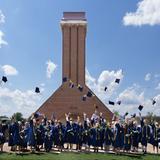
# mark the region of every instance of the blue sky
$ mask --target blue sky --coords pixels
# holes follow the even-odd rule
[[[0,76],[6,74],[4,65],[10,65],[18,72],[8,75],[9,80],[7,84],[2,84],[0,92],[0,108],[3,114],[10,114],[14,111],[23,111],[23,106],[26,105],[26,108],[33,105],[32,109],[27,110],[23,113],[27,116],[27,112],[32,111],[49,97],[53,92],[61,83],[61,74],[62,38],[60,24],[60,20],[64,11],[85,11],[88,23],[86,47],[86,67],[89,73],[90,79],[87,80],[88,85],[94,83],[95,87],[92,88],[105,103],[110,99],[114,100],[123,98],[125,102],[124,107],[132,112],[137,112],[133,108],[133,103],[126,99],[134,94],[137,104],[134,103],[134,107],[140,103],[146,105],[145,113],[154,109],[147,109],[147,106],[150,106],[149,99],[156,97],[157,101],[156,111],[160,111],[160,44],[160,29],[159,8],[154,7],[155,5],[160,7],[159,0],[144,0],[140,1],[136,0],[121,1],[91,0],[44,0],[46,1],[32,0],[0,0],[0,14],[5,16],[5,22],[0,21],[0,31],[4,34],[3,39],[7,44],[0,44]],[[25,95],[20,98],[35,96],[32,102],[28,104],[22,100],[24,104],[13,110],[9,105],[19,105],[13,101],[13,97],[9,93]],[[113,89],[108,96],[98,90],[103,85],[100,81],[100,75],[102,76],[103,71],[108,71],[103,75],[107,82]],[[118,87],[112,86],[111,81],[107,81],[109,76],[113,77],[117,75],[123,78]],[[50,78],[46,77],[47,60],[51,60],[51,63],[56,65]],[[43,91],[39,97],[30,92],[34,90],[35,86],[40,86]],[[123,113],[123,109],[118,106],[114,108]],[[158,17],[152,18],[154,11]],[[123,69],[123,77],[119,71]],[[9,104],[4,104],[7,98]],[[115,109],[111,106],[109,106],[111,110]],[[0,33],[0,40],[3,38]],[[148,7],[147,1],[150,2]],[[145,80],[146,73],[148,76]],[[3,108],[6,106],[6,110]]]

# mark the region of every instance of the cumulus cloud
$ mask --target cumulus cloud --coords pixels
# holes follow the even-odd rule
[[[117,78],[120,78],[121,80],[122,81],[124,77],[122,70],[121,69],[117,71],[110,71],[106,70],[101,72],[101,73],[97,79],[90,74],[88,70],[86,70],[86,83],[93,92],[101,99],[103,103],[105,103],[108,108],[112,111],[116,110],[117,111],[122,115],[126,113],[128,110],[129,114],[134,114],[134,113],[138,114],[139,112],[138,107],[139,105],[143,105],[144,107],[142,114],[142,115],[146,115],[148,112],[152,112],[157,115],[160,115],[160,108],[157,106],[160,105],[160,95],[153,97],[156,101],[157,102],[156,105],[152,106],[152,102],[151,97],[146,97],[145,90],[144,88],[139,85],[134,83],[133,85],[125,89],[121,92],[119,94],[118,88],[119,88],[121,84],[117,85],[115,82],[116,77]],[[122,103],[121,105],[115,104],[114,106],[108,105],[108,101],[110,100],[114,100],[112,101],[117,102],[120,100]],[[107,86],[107,92],[104,91],[104,87]]]
[[[160,25],[160,0],[144,0],[140,1],[137,5],[137,10],[134,12],[130,12],[126,13],[126,14],[123,18],[123,24],[126,26],[132,25],[134,26],[151,25],[151,26],[156,25]]]
[[[17,75],[18,73],[17,69],[14,67],[10,65],[5,65],[1,66],[1,68],[2,72],[3,71],[5,75],[14,76],[12,75]]]
[[[1,10],[0,11],[0,24],[3,23],[5,23],[5,17]]]
[[[108,103],[108,99],[114,94],[120,85],[119,83],[119,85],[115,83],[115,79],[118,78],[122,79],[121,80],[122,82],[123,78],[123,74],[121,69],[117,71],[110,71],[106,70],[102,71],[98,78],[97,79],[92,76],[91,75],[87,69],[86,70],[86,83],[89,88],[106,104]],[[104,91],[104,88],[107,87],[107,92]]]
[[[8,44],[3,38],[4,34],[0,29],[0,47],[1,49],[2,45],[8,45]]]
[[[142,115],[146,115],[148,112],[152,112],[157,115],[160,115],[160,108],[158,106],[160,102],[160,95],[155,96],[154,99],[155,99],[157,103],[153,106],[152,103],[152,99],[150,97],[146,97],[144,90],[139,87],[139,86],[134,84],[133,86],[129,87],[120,93],[117,99],[120,99],[122,102],[121,106],[115,106],[115,109],[119,111],[122,115],[123,114],[127,111],[131,114],[135,114],[134,113],[138,114],[139,113],[138,106],[143,104],[144,108],[142,112]]]
[[[148,73],[146,74],[144,79],[146,80],[144,81],[150,81],[151,77],[151,75],[152,74]]]
[[[32,114],[31,113],[35,112],[35,111],[40,104],[39,103],[41,99],[40,95],[38,95],[31,90],[23,91],[22,91],[18,89],[12,90],[8,88],[0,86],[0,109],[1,113],[0,114],[3,115],[11,116],[12,114],[16,112],[20,112],[26,117],[27,117]]]
[[[156,88],[154,89],[159,90],[160,90],[160,82]]]
[[[46,72],[47,78],[51,78],[52,74],[53,74],[57,67],[57,65],[50,60],[49,60],[46,62],[47,66]]]

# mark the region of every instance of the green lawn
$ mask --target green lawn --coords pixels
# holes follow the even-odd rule
[[[84,153],[79,153],[81,154],[75,153],[62,153],[58,154],[52,153],[42,153],[38,155],[36,154],[26,154],[22,156],[23,155],[17,155],[14,153],[11,154],[7,153],[1,153],[0,156],[0,160],[160,160],[160,155],[144,155],[137,157],[124,156],[120,155],[107,154],[97,153],[99,154],[93,153],[88,154]]]

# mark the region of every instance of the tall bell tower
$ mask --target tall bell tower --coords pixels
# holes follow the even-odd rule
[[[57,119],[64,121],[65,119],[65,113],[71,113],[73,119],[76,119],[79,115],[82,119],[84,111],[90,117],[95,110],[95,105],[99,112],[103,113],[104,117],[109,121],[112,119],[113,114],[101,101],[88,87],[85,83],[85,51],[86,39],[87,25],[87,21],[85,17],[85,12],[64,12],[60,23],[62,31],[62,80],[63,78],[62,84],[40,107],[37,111],[46,115],[49,119],[51,119],[53,112]],[[74,85],[70,88],[70,80]],[[86,96],[88,92],[91,92],[90,96]],[[79,84],[83,89],[78,89]],[[83,98],[85,95],[85,101]]]
[[[61,24],[63,40],[63,69],[62,71],[63,77],[67,77],[71,80],[74,82],[72,83],[84,85],[85,83],[85,49],[86,33],[87,23],[85,17],[85,13],[83,12],[64,12],[63,15],[63,17],[61,21]]]

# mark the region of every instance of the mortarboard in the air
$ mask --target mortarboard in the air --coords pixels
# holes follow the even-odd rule
[[[115,83],[119,83],[118,84],[120,83],[120,79],[118,77],[115,81]]]
[[[95,109],[98,109],[98,107],[95,103],[94,105]]]
[[[152,105],[156,104],[156,102],[153,98]]]
[[[141,111],[142,111],[143,107],[142,105],[139,105],[138,109]]]
[[[36,93],[40,93],[40,91],[39,87],[36,87],[35,90]]]
[[[86,97],[88,96],[84,95],[83,94],[82,100],[85,101],[86,101]]]
[[[6,83],[8,81],[6,76],[3,76],[2,79],[3,82]]]
[[[73,88],[74,87],[74,83],[70,80],[69,85],[70,88]]]
[[[67,77],[63,77],[63,82],[67,82]]]
[[[79,83],[77,87],[82,93],[83,89],[83,88]]]
[[[115,105],[116,104],[112,101],[109,101],[110,106],[111,105]]]
[[[128,112],[126,112],[124,116],[127,116],[128,114]]]
[[[117,104],[120,105],[121,105],[121,101],[117,101]]]
[[[88,97],[92,97],[92,95],[93,95],[91,91],[88,91],[87,96]]]
[[[107,91],[108,88],[106,87],[105,86],[104,91]]]

